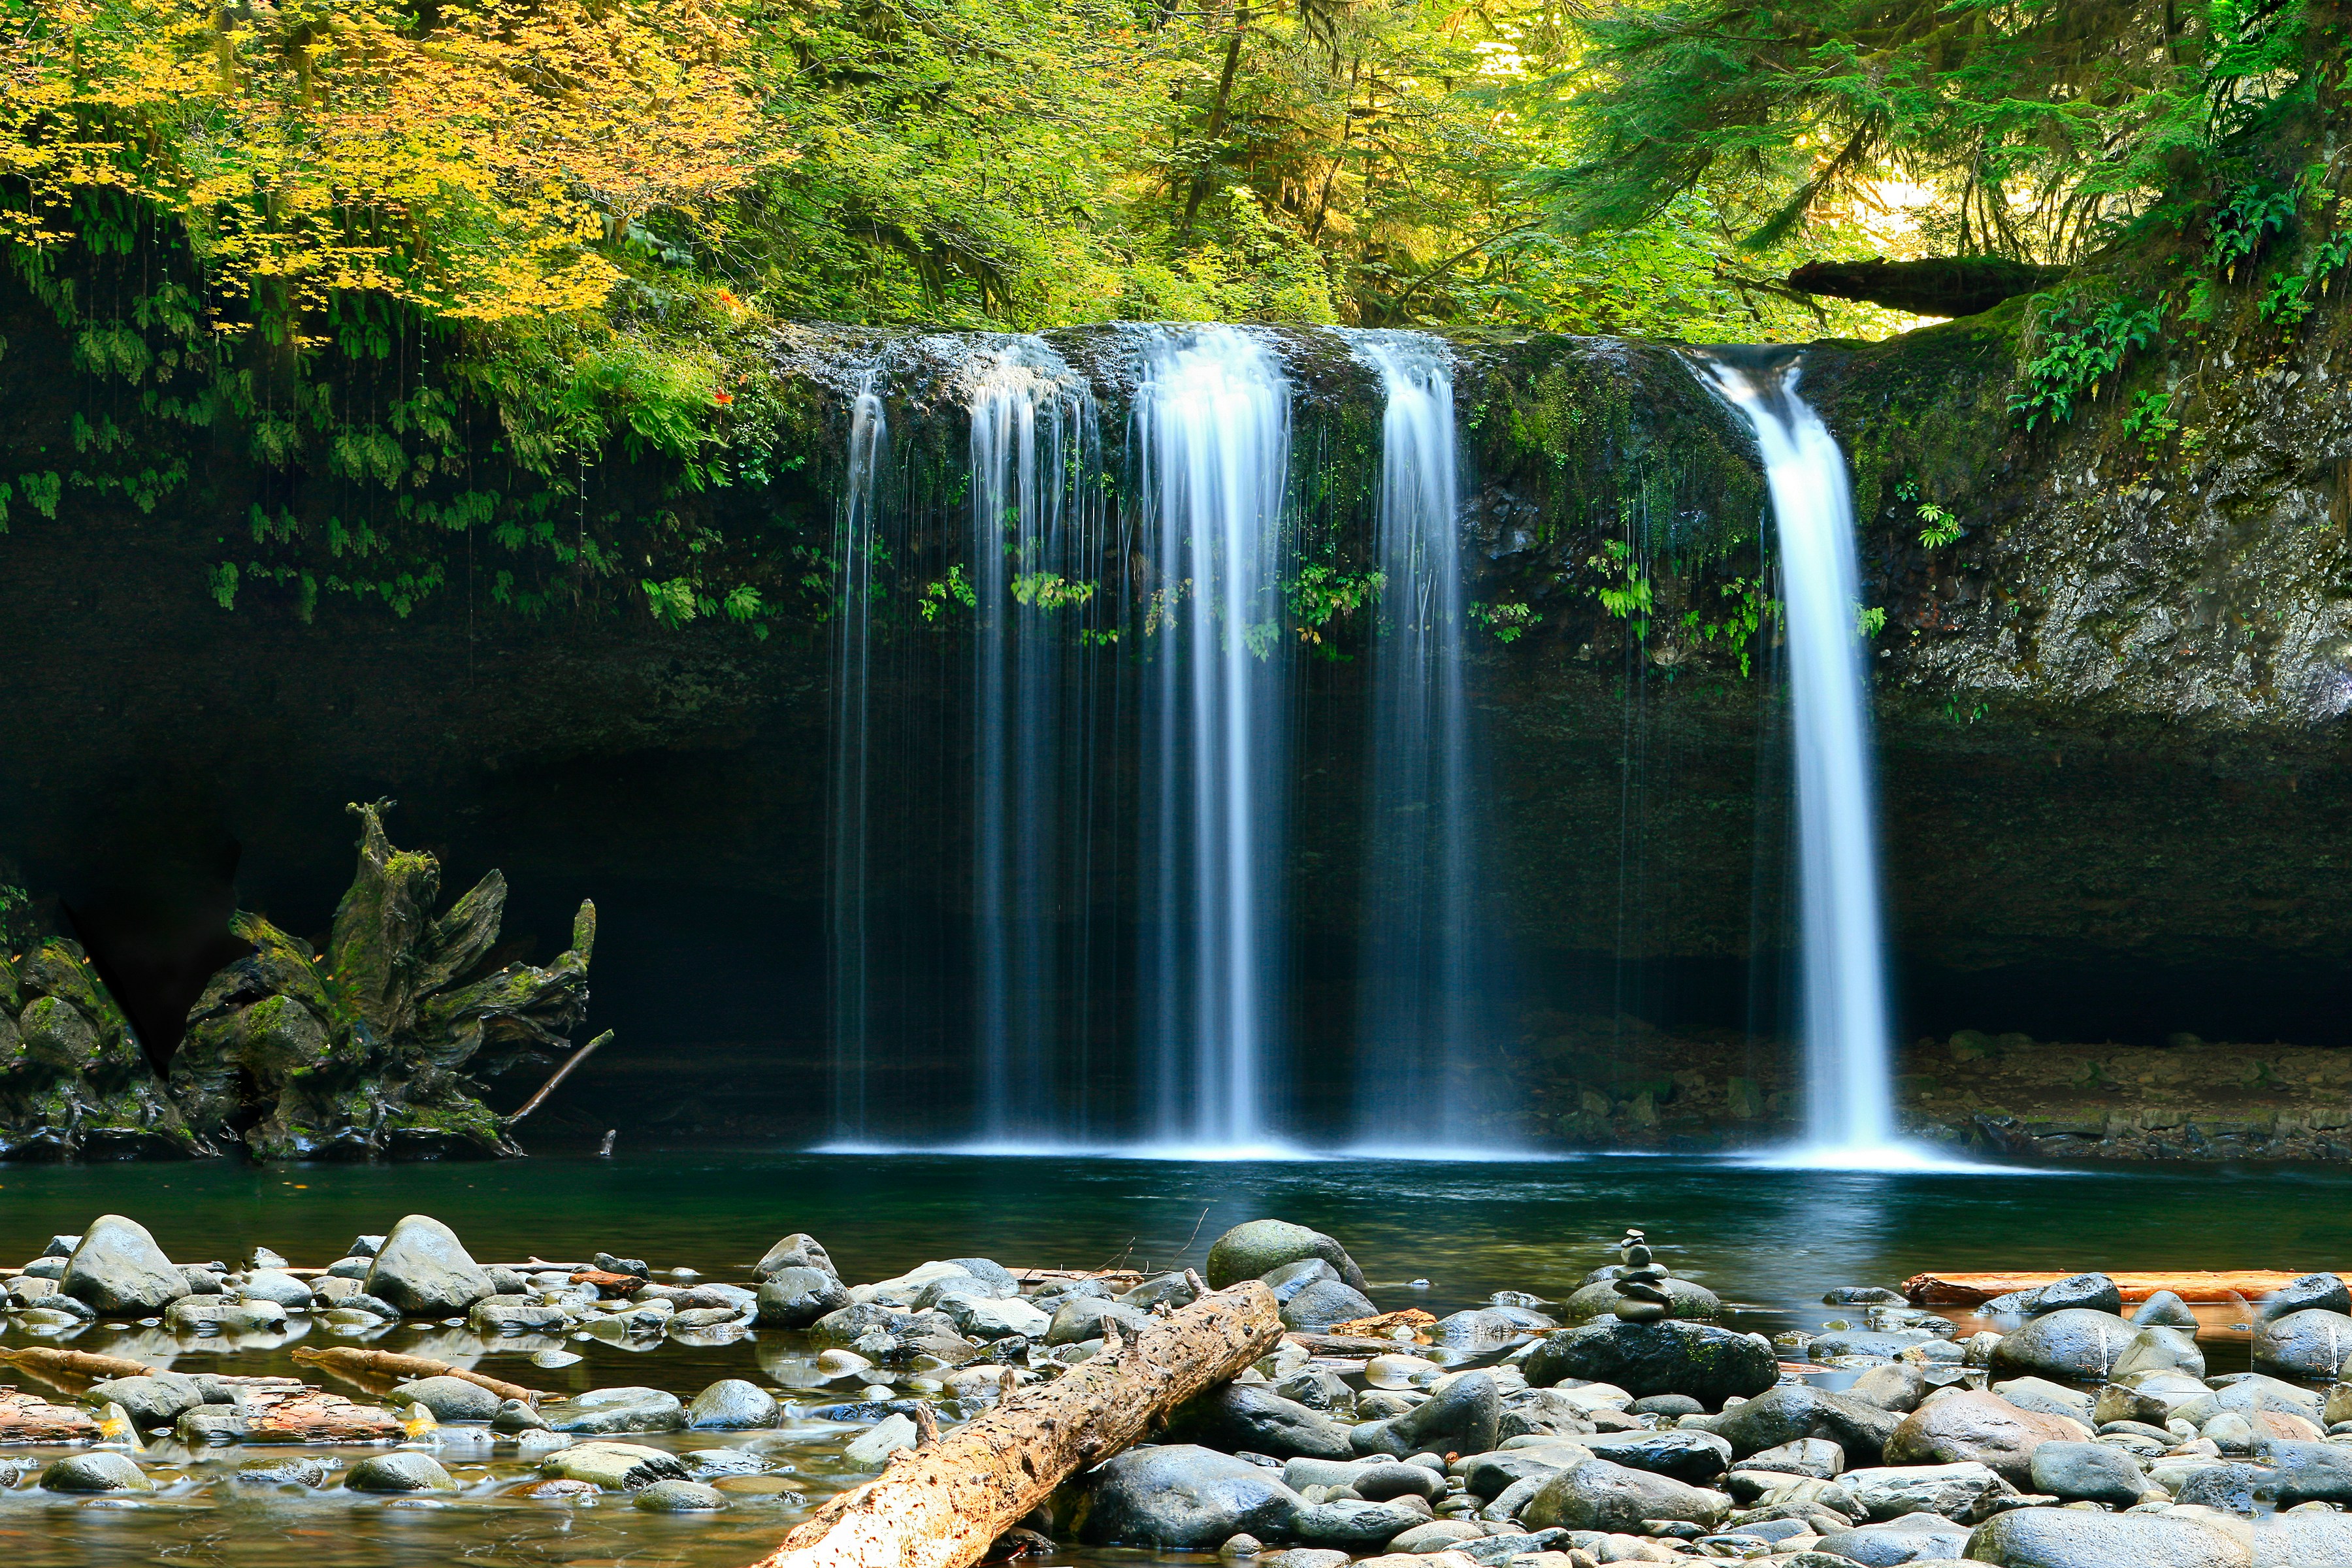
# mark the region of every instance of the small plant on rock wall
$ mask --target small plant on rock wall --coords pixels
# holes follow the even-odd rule
[[[1375,571],[1351,574],[1334,565],[1310,563],[1301,565],[1295,578],[1285,586],[1285,595],[1298,638],[1315,650],[1318,657],[1338,661],[1348,658],[1326,636],[1328,630],[1336,637],[1335,622],[1349,622],[1358,611],[1377,601],[1385,584],[1384,574]]]
[[[1497,641],[1507,645],[1514,642],[1543,619],[1541,615],[1524,603],[1489,605],[1474,601],[1467,607],[1471,616],[1488,627]]]
[[[1735,658],[1743,679],[1752,674],[1752,644],[1765,620],[1779,616],[1780,605],[1762,591],[1761,579],[1741,576],[1717,585],[1716,592],[1722,605],[1715,615],[1695,608],[1685,612],[1680,623],[1684,633],[1708,646],[1721,645]]]
[[[1586,564],[1601,577],[1601,582],[1593,591],[1606,613],[1626,622],[1633,636],[1637,641],[1646,637],[1654,597],[1653,583],[1643,571],[1631,545],[1619,539],[1605,542],[1600,552],[1587,559]]]
[[[1912,504],[1921,526],[1917,542],[1924,548],[1934,549],[1949,545],[1963,536],[1965,531],[1957,515],[1933,501],[1921,498],[1915,481],[1906,479],[1897,486],[1895,493],[1898,499]]]
[[[2123,420],[2124,430],[2152,454],[2179,431],[2179,421],[2169,414],[2173,396],[2169,391],[2145,391],[2134,395],[2131,408]]]
[[[919,597],[919,611],[925,623],[935,623],[940,614],[955,604],[969,609],[976,607],[978,602],[976,590],[959,563],[951,563],[944,578],[931,582],[923,588]]]
[[[2158,306],[2126,297],[2098,305],[2076,296],[2043,296],[2027,342],[2034,356],[2020,369],[2021,388],[2009,398],[2009,411],[2031,431],[2042,424],[2070,423],[2079,405],[2095,399],[2103,382],[2117,374],[2132,353],[2153,342],[2162,323]]]

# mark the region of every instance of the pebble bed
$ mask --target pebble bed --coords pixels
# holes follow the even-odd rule
[[[1263,1279],[1292,1332],[1243,1377],[1179,1411],[1162,1434],[1075,1479],[1002,1552],[1078,1563],[1129,1551],[1276,1568],[1580,1568],[1603,1563],[1746,1560],[1809,1568],[1994,1562],[2022,1568],[2352,1562],[2352,1386],[2336,1382],[2352,1348],[2352,1298],[2336,1275],[2309,1275],[2252,1308],[2251,1325],[2218,1329],[2165,1293],[2126,1307],[2105,1275],[2081,1275],[1953,1318],[1874,1286],[1830,1285],[1817,1330],[1749,1334],[1713,1293],[1656,1264],[1638,1233],[1563,1300],[1507,1289],[1463,1312],[1382,1312],[1339,1241],[1271,1219],[1226,1231],[1201,1270],[1209,1288]],[[324,1565],[454,1560],[694,1567],[753,1562],[814,1508],[918,1442],[917,1401],[949,1427],[985,1411],[1007,1388],[1048,1379],[1193,1300],[1199,1275],[1020,1275],[987,1258],[939,1259],[880,1282],[845,1283],[814,1237],[788,1235],[736,1282],[601,1253],[563,1263],[478,1264],[449,1227],[415,1215],[319,1269],[258,1249],[237,1266],[173,1263],[137,1223],[108,1215],[5,1278],[8,1346],[37,1353],[1,1375],[0,1561],[14,1568],[120,1561]],[[420,1356],[549,1393],[523,1402],[457,1377],[339,1376],[293,1352],[344,1346]],[[139,1362],[150,1375],[89,1377],[39,1359],[47,1347]],[[290,1402],[310,1401],[340,1424],[320,1441],[289,1440],[271,1422]]]

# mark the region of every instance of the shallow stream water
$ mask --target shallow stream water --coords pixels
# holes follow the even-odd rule
[[[2352,1173],[2332,1169],[2119,1169],[2080,1173],[1825,1173],[1633,1156],[1474,1164],[1340,1160],[1255,1163],[1079,1158],[667,1152],[607,1160],[543,1158],[493,1164],[265,1167],[205,1164],[0,1168],[0,1258],[15,1262],[109,1210],[141,1220],[176,1259],[236,1261],[257,1242],[308,1266],[340,1257],[352,1238],[420,1211],[451,1223],[482,1261],[579,1260],[601,1249],[739,1283],[774,1238],[798,1229],[816,1235],[849,1281],[884,1279],[931,1258],[984,1255],[1013,1267],[1197,1266],[1213,1237],[1242,1220],[1273,1215],[1330,1231],[1359,1258],[1383,1310],[1419,1305],[1442,1315],[1507,1289],[1565,1298],[1630,1224],[1647,1230],[1676,1273],[1711,1286],[1747,1330],[1815,1329],[1831,1315],[1820,1294],[1836,1283],[1895,1285],[1921,1269],[2326,1268],[2339,1264]],[[778,1432],[672,1435],[643,1440],[680,1451],[745,1447],[779,1468],[720,1515],[650,1515],[614,1497],[590,1507],[506,1496],[515,1464],[451,1450],[441,1456],[466,1490],[448,1502],[400,1502],[236,1483],[237,1467],[304,1451],[248,1446],[189,1452],[155,1439],[150,1468],[185,1479],[138,1500],[69,1500],[32,1488],[49,1450],[0,1450],[35,1463],[21,1484],[0,1493],[0,1561],[13,1568],[163,1563],[307,1568],[458,1563],[723,1568],[760,1558],[809,1507],[852,1480],[838,1455],[857,1427],[803,1418]],[[719,1345],[564,1343],[582,1362],[542,1371],[527,1358],[551,1340],[478,1341],[467,1330],[404,1325],[369,1343],[463,1363],[553,1392],[647,1384],[686,1396],[726,1375],[779,1389],[802,1409],[858,1397],[859,1379],[818,1385],[806,1342],[771,1331]],[[101,1325],[43,1342],[224,1373],[294,1373],[293,1343],[345,1343],[323,1333],[243,1344]],[[1096,1563],[1146,1555],[1094,1552],[1055,1560]],[[2212,1371],[2232,1371],[2226,1345],[2214,1344]]]

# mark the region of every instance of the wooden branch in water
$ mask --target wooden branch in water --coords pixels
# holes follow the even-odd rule
[[[546,1082],[517,1111],[500,1121],[502,1127],[511,1128],[536,1110],[581,1063],[613,1037],[614,1031],[606,1030],[579,1048],[559,1067]]]
[[[395,1383],[433,1376],[446,1376],[475,1384],[506,1399],[513,1399],[534,1405],[559,1397],[467,1370],[434,1359],[354,1347],[296,1348],[291,1356],[299,1363],[319,1365],[324,1371],[365,1387],[372,1384]]]
[[[49,1347],[30,1347],[12,1350],[0,1350],[0,1363],[21,1368],[61,1387],[74,1386],[60,1378],[85,1384],[118,1378],[152,1376],[156,1369],[130,1359]]]
[[[969,1568],[1076,1470],[1108,1458],[1143,1437],[1180,1403],[1237,1375],[1280,1341],[1279,1309],[1270,1290],[1255,1279],[1207,1296],[1139,1333],[1119,1355],[1103,1354],[1079,1363],[1058,1381],[1014,1394],[936,1444],[898,1456],[882,1477],[835,1498],[793,1531],[758,1568]]]

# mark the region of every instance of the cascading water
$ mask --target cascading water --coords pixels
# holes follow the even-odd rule
[[[832,772],[829,783],[828,942],[832,963],[833,1134],[836,1140],[863,1138],[866,1131],[868,1015],[867,871],[869,836],[871,623],[880,483],[888,441],[879,369],[867,369],[855,395],[835,541]]]
[[[1869,714],[1853,519],[1845,463],[1834,438],[1797,391],[1801,364],[1784,354],[1767,360],[1724,355],[1701,362],[1714,387],[1750,421],[1759,443],[1775,520],[1782,583],[1796,772],[1801,994],[1807,1143],[1794,1157],[1799,1163],[1875,1167],[1916,1158],[1896,1137],[1892,1089]]]
[[[1148,699],[1144,868],[1150,910],[1141,973],[1145,1034],[1151,1056],[1150,1122],[1160,1142],[1236,1153],[1268,1142],[1267,1066],[1276,1047],[1286,655],[1278,574],[1289,442],[1287,384],[1271,351],[1256,336],[1228,327],[1144,329],[1132,426],[1150,578],[1140,584],[1156,668]]]
[[[1357,358],[1380,376],[1386,397],[1375,549],[1382,581],[1372,663],[1370,794],[1359,993],[1358,1136],[1390,1147],[1401,1140],[1416,1148],[1460,1146],[1476,1131],[1470,1052],[1486,1031],[1476,977],[1472,900],[1475,855],[1470,728],[1465,669],[1466,617],[1457,520],[1460,483],[1452,350],[1441,338],[1403,331],[1344,332]]]
[[[1090,692],[1068,668],[1088,614],[1096,612],[1104,518],[1096,406],[1090,390],[1040,338],[992,341],[969,361],[971,552],[975,598],[974,959],[982,1139],[992,1144],[1087,1135],[1087,927],[1093,785]],[[1073,942],[1063,934],[1074,922],[1081,935]]]

